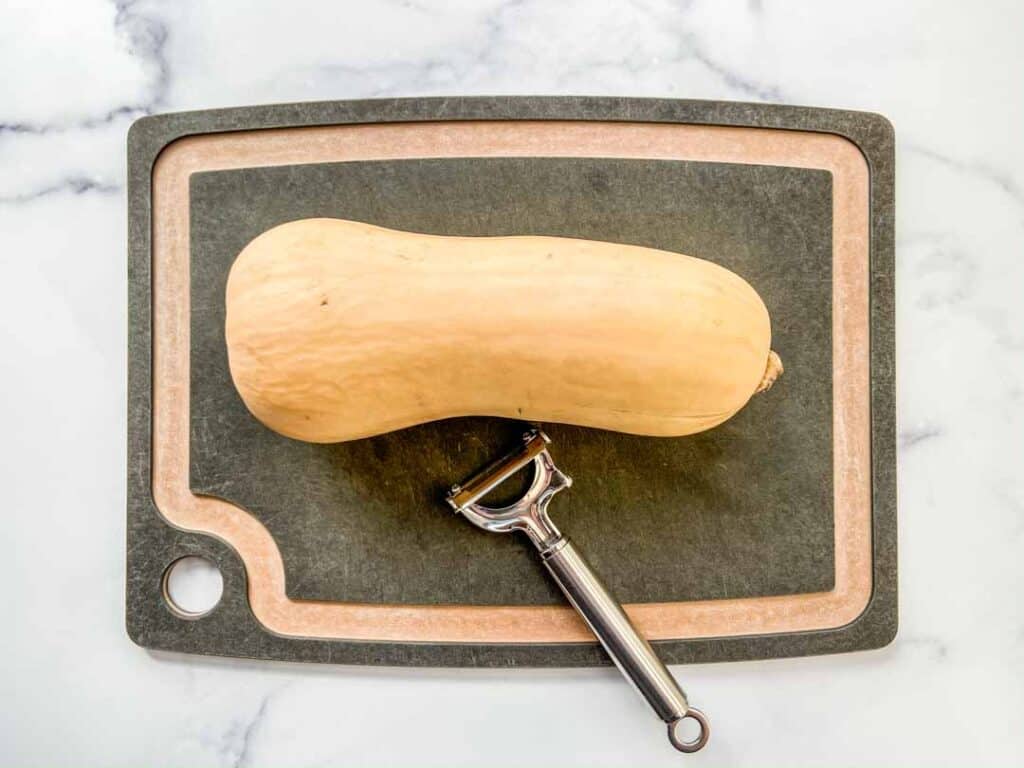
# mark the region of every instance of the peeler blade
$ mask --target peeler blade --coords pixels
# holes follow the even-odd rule
[[[535,428],[523,434],[523,444],[516,450],[494,461],[480,470],[463,483],[452,487],[446,497],[448,504],[457,512],[461,512],[470,505],[478,501],[499,485],[532,462],[540,454],[545,451],[550,440],[544,432]]]

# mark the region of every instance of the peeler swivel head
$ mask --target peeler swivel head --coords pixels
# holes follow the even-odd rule
[[[561,541],[562,536],[547,515],[547,506],[555,493],[571,486],[572,480],[555,466],[548,450],[550,439],[540,429],[533,429],[524,434],[522,446],[485,467],[463,483],[452,487],[447,496],[447,502],[454,510],[482,529],[493,532],[505,532],[519,530],[525,531],[542,552],[551,549]],[[494,508],[478,503],[482,498],[517,472],[532,463],[535,474],[529,488],[519,500],[505,507]]]

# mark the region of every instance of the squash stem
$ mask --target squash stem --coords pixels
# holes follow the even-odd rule
[[[760,383],[755,391],[755,394],[769,390],[775,382],[778,377],[784,372],[784,367],[780,357],[775,351],[769,351],[766,367],[765,371]]]

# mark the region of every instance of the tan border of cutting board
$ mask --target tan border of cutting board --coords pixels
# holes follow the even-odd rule
[[[189,486],[190,299],[189,294],[189,177],[192,172],[306,163],[415,158],[536,156],[669,159],[785,166],[829,170],[833,175],[833,380],[835,587],[829,592],[773,597],[626,605],[626,610],[649,639],[688,639],[793,632],[841,627],[857,618],[866,609],[872,590],[869,375],[869,174],[865,158],[852,142],[833,134],[769,129],[668,124],[558,121],[468,121],[329,126],[250,131],[187,137],[172,142],[160,154],[153,168],[154,424],[152,493],[157,507],[170,524],[216,536],[234,546],[246,568],[250,609],[267,630],[287,636],[357,640],[480,643],[566,643],[594,639],[572,609],[560,606],[468,606],[360,604],[288,599],[282,557],[268,530],[244,509],[222,500],[194,495]]]

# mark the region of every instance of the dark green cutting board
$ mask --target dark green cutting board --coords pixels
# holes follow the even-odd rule
[[[718,429],[687,438],[658,440],[547,423],[556,461],[577,483],[552,504],[552,517],[580,544],[619,598],[633,602],[788,595],[829,590],[834,580],[831,378],[831,175],[825,171],[718,163],[537,157],[374,161],[203,172],[191,177],[191,486],[196,493],[220,496],[246,509],[265,525],[281,551],[291,598],[397,604],[548,604],[561,601],[540,570],[530,547],[516,537],[485,534],[450,513],[441,500],[444,489],[508,446],[524,424],[488,418],[453,419],[337,446],[307,445],[276,436],[249,416],[230,383],[223,340],[223,285],[232,260],[248,241],[276,223],[312,216],[337,216],[413,231],[466,235],[544,234],[632,243],[681,252],[718,262],[745,277],[764,298],[773,319],[773,345],[785,360],[786,372],[775,388]],[[129,139],[129,416],[127,624],[132,639],[147,647],[211,654],[348,663],[440,665],[572,665],[608,663],[595,643],[521,645],[366,642],[283,637],[263,629],[247,605],[245,568],[230,546],[219,539],[174,528],[156,511],[149,486],[152,457],[151,167],[164,147],[183,136],[278,127],[444,120],[596,120],[755,126],[833,133],[846,137],[864,153],[870,170],[871,399],[873,594],[865,613],[846,626],[815,632],[656,642],[666,661],[728,660],[876,648],[892,638],[896,624],[892,275],[893,136],[885,119],[863,113],[716,102],[582,98],[478,98],[341,102],[232,109],[158,116],[135,123]],[[187,622],[168,610],[161,593],[162,574],[173,558],[194,552],[215,561],[225,576],[225,595],[212,614]]]
[[[664,602],[828,591],[834,583],[831,399],[832,179],[827,171],[714,163],[574,158],[470,158],[337,163],[206,172],[191,176],[191,470],[193,491],[225,498],[254,513],[269,529],[283,554],[289,597],[383,603],[536,604],[563,600],[519,537],[487,535],[449,513],[442,491],[503,450],[523,429],[523,423],[485,419],[455,419],[346,444],[308,445],[274,434],[250,416],[236,392],[228,371],[224,333],[224,294],[227,274],[238,252],[257,235],[285,221],[322,216],[352,219],[404,230],[451,235],[552,235],[637,244],[713,259],[747,279],[763,296],[773,320],[773,344],[788,368],[777,386],[724,425],[704,434],[678,439],[634,437],[600,430],[547,425],[556,460],[577,482],[552,505],[552,516],[578,541],[620,599],[630,602]]]

